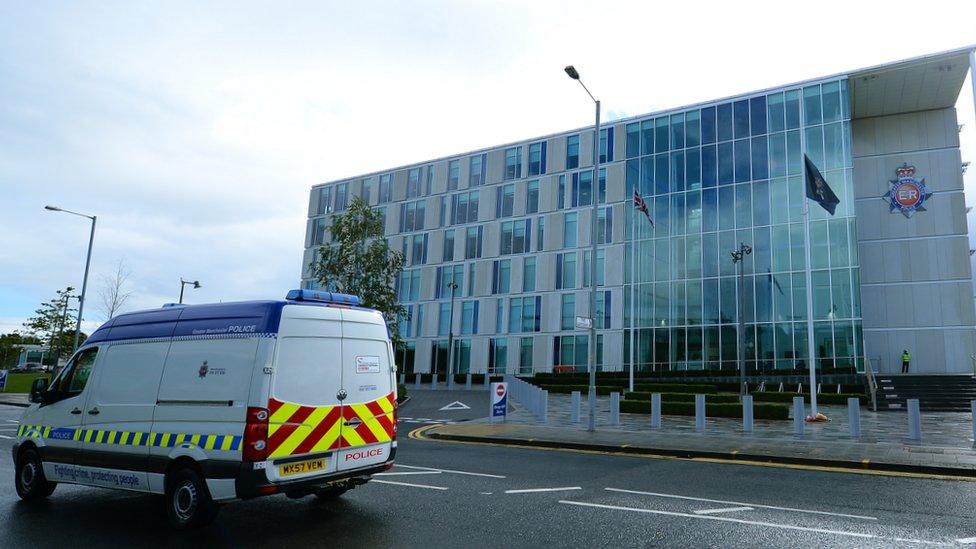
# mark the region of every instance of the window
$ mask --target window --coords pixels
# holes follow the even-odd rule
[[[572,174],[572,199],[571,203],[573,207],[583,206],[592,204],[592,171],[586,171]]]
[[[447,191],[456,191],[458,188],[460,172],[460,160],[450,160],[448,166],[448,174]]]
[[[364,201],[368,204],[370,202],[371,194],[372,189],[374,182],[373,178],[365,178],[362,180],[361,191],[361,196]]]
[[[506,255],[522,253],[531,251],[530,241],[531,229],[531,219],[522,219],[524,220],[502,222],[501,227],[500,255]]]
[[[541,296],[511,298],[509,301],[509,333],[528,333],[541,331]]]
[[[467,295],[471,296],[474,295],[474,291],[476,278],[476,264],[472,262],[473,263],[468,264],[468,284]]]
[[[372,210],[377,213],[380,221],[380,226],[385,232],[386,228],[386,220],[387,222],[386,213],[386,207],[377,207]]]
[[[637,158],[640,154],[640,123],[635,122],[627,125],[626,128],[626,158]]]
[[[507,338],[490,338],[489,342],[488,373],[507,373]]]
[[[533,214],[538,212],[539,202],[539,180],[528,181],[527,187],[526,204],[525,214]]]
[[[392,174],[384,174],[379,177],[378,203],[386,203],[392,201]]]
[[[407,232],[423,230],[425,218],[425,206],[426,200],[418,200],[411,202],[405,202],[401,204],[400,232]]]
[[[545,218],[541,216],[537,218],[537,242],[536,251],[543,251],[544,247]]]
[[[569,252],[556,255],[556,280],[555,289],[570,289],[576,287],[576,270],[577,256],[576,252]]]
[[[323,215],[332,212],[331,187],[321,187],[316,190],[317,196],[315,214],[313,215]]]
[[[575,317],[576,313],[575,304],[575,296],[573,293],[561,294],[561,320],[560,325],[562,330],[573,330],[575,327]]]
[[[509,217],[513,215],[514,204],[515,186],[514,184],[500,185],[496,189],[496,212],[495,217],[498,218]]]
[[[480,258],[482,254],[482,226],[477,226],[475,227],[469,227],[466,229],[465,252],[465,259],[469,259]]]
[[[461,304],[461,335],[478,334],[478,319],[479,303],[476,299],[469,301],[463,301]]]
[[[536,257],[525,257],[523,263],[522,292],[530,292],[535,291],[536,273]]]
[[[450,298],[452,294],[451,283],[457,284],[457,289],[454,290],[455,295],[460,295],[463,291],[463,286],[464,264],[455,264],[436,268],[436,276],[435,299]]]
[[[451,310],[451,302],[443,302],[439,304],[438,329],[438,336],[447,336],[452,327]]]
[[[324,244],[326,241],[326,232],[328,223],[326,218],[313,219],[311,223],[311,245],[315,246]]]
[[[533,372],[533,337],[520,337],[519,358],[519,373],[524,374]]]
[[[432,192],[432,186],[434,167],[431,163],[430,165],[425,166],[423,170],[423,179],[424,177],[422,192],[424,196],[429,196]]]
[[[399,279],[398,298],[399,301],[419,301],[421,277],[421,269],[406,269],[401,272]]]
[[[577,234],[578,214],[575,212],[569,212],[564,215],[564,223],[563,246],[565,248],[577,247]]]
[[[610,329],[611,305],[611,292],[608,290],[601,292],[597,292],[596,297],[596,313],[593,320],[597,329]]]
[[[406,198],[408,199],[420,197],[421,181],[421,168],[417,167],[418,168],[412,168],[408,171],[408,175],[406,193]]]
[[[590,263],[591,251],[586,249],[583,254],[583,287],[589,287],[591,283],[591,267]],[[605,249],[597,249],[597,285],[604,285],[605,261]]]
[[[482,185],[485,183],[486,175],[486,154],[471,156],[470,162],[469,175],[469,187],[473,187]]]
[[[442,261],[446,262],[454,260],[455,233],[454,229],[449,229],[445,231],[443,253]]]
[[[612,207],[606,207],[598,210],[597,223],[597,244],[606,244],[612,242],[612,224],[613,222]]]
[[[56,398],[61,399],[74,397],[83,391],[89,378],[97,355],[98,347],[86,349],[78,353],[51,384],[48,392]]]
[[[511,259],[497,260],[493,262],[492,277],[492,294],[506,293],[510,293],[511,267]]]
[[[507,180],[517,179],[521,177],[522,148],[520,145],[515,147],[511,147],[505,150],[505,164],[504,179]]]
[[[415,305],[405,305],[403,308],[402,313],[398,315],[398,319],[400,331],[403,337],[410,337],[412,328],[413,328],[412,323],[414,316]],[[416,307],[422,308],[422,304]]]
[[[414,323],[415,329],[414,337],[421,337],[423,332],[424,306],[423,304],[418,304],[416,308],[416,318]]]
[[[565,202],[566,180],[565,175],[559,175],[558,180],[558,186],[557,203],[558,209],[563,209],[565,206]]]
[[[614,155],[614,128],[613,126],[601,129],[600,134],[599,153],[600,155],[600,163],[612,162]]]
[[[447,197],[443,195],[439,197],[439,210],[438,225],[443,226],[447,225]]]
[[[566,170],[578,168],[579,164],[579,134],[573,135],[567,137],[566,166]]]
[[[553,366],[567,365],[565,366],[575,366],[577,371],[584,371],[587,365],[588,336],[584,335],[573,336],[568,335],[566,336],[556,336],[552,339],[554,343]]]
[[[412,236],[411,253],[410,261],[409,265],[413,266],[427,263],[427,253],[428,233],[423,233],[421,234],[416,234]]]
[[[348,183],[342,183],[335,186],[335,205],[334,209],[337,213],[345,210],[347,206],[348,190]]]
[[[463,224],[477,221],[478,217],[479,191],[469,191],[471,192],[459,193],[452,196],[452,224]]]
[[[505,300],[502,298],[496,298],[496,318],[495,333],[501,334],[505,332],[504,313],[504,304]]]
[[[530,144],[529,147],[528,174],[530,176],[546,174],[547,141]]]

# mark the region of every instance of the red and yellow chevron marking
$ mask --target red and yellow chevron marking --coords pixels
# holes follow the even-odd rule
[[[396,396],[392,393],[370,402],[335,406],[308,406],[271,399],[269,405],[268,456],[272,458],[320,452],[342,448],[349,448],[390,441],[395,438],[396,424]],[[353,429],[345,423],[358,419],[362,423]]]

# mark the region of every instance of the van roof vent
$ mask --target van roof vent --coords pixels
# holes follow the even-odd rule
[[[286,296],[286,300],[316,302],[340,304],[354,306],[360,305],[360,298],[355,295],[304,289],[295,289],[288,292]]]

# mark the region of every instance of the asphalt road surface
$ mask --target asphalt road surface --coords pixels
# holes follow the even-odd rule
[[[398,466],[330,504],[275,496],[226,505],[211,528],[185,533],[170,531],[158,497],[64,485],[59,486],[51,498],[40,505],[26,505],[15,497],[10,449],[19,409],[0,405],[0,545],[5,547],[180,546],[236,547],[242,546],[425,547],[651,546],[716,547],[803,546],[912,547],[976,545],[976,482],[884,476],[682,460],[660,459],[437,442],[410,437],[407,433],[434,423],[478,417],[487,407],[487,394],[419,393],[401,409],[401,417],[426,419],[423,423],[400,423]],[[456,400],[468,406],[470,410],[439,410]]]

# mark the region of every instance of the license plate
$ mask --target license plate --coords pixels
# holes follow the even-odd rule
[[[315,459],[279,465],[279,476],[283,477],[318,472],[326,472],[326,462],[324,458]]]

